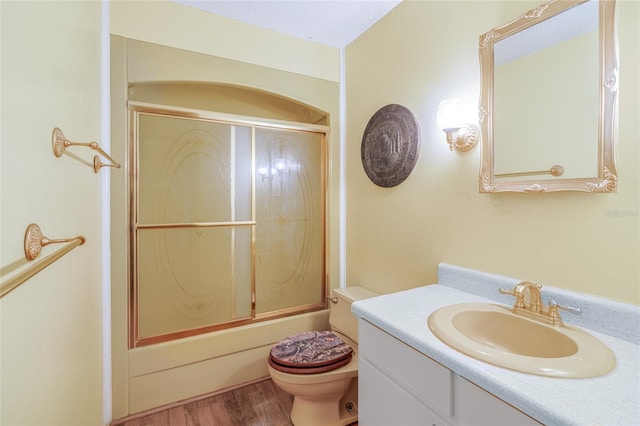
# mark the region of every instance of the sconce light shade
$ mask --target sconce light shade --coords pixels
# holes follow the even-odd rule
[[[479,139],[479,129],[475,124],[469,123],[468,124],[464,106],[461,100],[457,99],[449,99],[442,101],[439,105],[437,115],[437,124],[438,128],[445,132],[451,150],[463,151],[467,151],[473,148],[477,143]]]
[[[459,128],[463,126],[462,118],[464,114],[464,108],[461,100],[457,99],[448,99],[443,101],[439,105],[437,115],[437,125],[440,130],[455,128]]]

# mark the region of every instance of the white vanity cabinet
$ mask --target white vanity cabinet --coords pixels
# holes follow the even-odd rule
[[[360,318],[359,323],[359,424],[363,426],[429,426],[433,425],[514,426],[541,425],[533,419],[482,389],[394,337]]]

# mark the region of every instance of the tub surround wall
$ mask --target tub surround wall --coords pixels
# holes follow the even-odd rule
[[[581,317],[577,317],[567,313],[560,314],[566,323],[583,327],[613,350],[617,359],[617,364],[613,371],[602,376],[588,379],[566,379],[545,377],[511,371],[476,360],[450,348],[433,335],[426,324],[428,316],[440,307],[458,303],[497,303],[513,306],[513,297],[505,303],[504,296],[496,292],[499,287],[509,287],[522,280],[444,264],[438,266],[438,283],[353,303],[352,310],[357,316],[369,322],[544,424],[563,425],[605,424],[610,425],[630,425],[640,423],[640,378],[637,373],[640,368],[640,335],[637,330],[640,319],[640,307],[549,287],[542,288],[544,300],[551,296],[562,299],[564,303],[585,309]],[[618,327],[621,331],[617,332],[612,326]]]
[[[328,310],[300,315],[151,346],[128,350],[128,327],[128,220],[127,173],[123,173],[112,180],[112,245],[115,254],[112,259],[113,339],[113,357],[114,419],[184,399],[238,385],[268,376],[267,359],[270,346],[285,336],[303,331],[328,328]],[[307,115],[312,116],[317,111],[324,111],[331,129],[328,142],[330,157],[338,151],[330,147],[338,143],[338,85],[334,82],[257,65],[112,35],[111,39],[112,95],[112,154],[127,164],[129,160],[126,105],[129,84],[137,85],[132,91],[138,101],[148,101],[149,93],[139,89],[146,83],[185,82],[203,85],[209,82],[228,87],[239,86],[251,89],[257,94],[261,92],[273,93],[309,106]],[[334,287],[340,285],[330,277],[337,277],[337,251],[332,249],[328,261],[333,271],[329,275],[329,285]],[[158,85],[163,95],[157,99],[182,106],[185,99],[176,99],[175,93],[164,93],[165,87]],[[337,215],[336,191],[331,191],[328,201],[330,205],[326,215],[332,216],[331,224]],[[242,101],[224,106],[236,108],[231,112],[246,115],[259,110],[254,105],[248,114]],[[338,185],[339,177],[335,168],[329,175],[328,186]],[[337,227],[330,227],[330,246],[335,247]],[[200,107],[216,107],[218,98],[196,105]],[[281,109],[275,112],[280,117],[300,113]]]

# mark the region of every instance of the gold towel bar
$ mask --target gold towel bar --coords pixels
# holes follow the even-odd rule
[[[49,239],[43,235],[39,226],[32,223],[26,229],[24,241],[24,249],[25,257],[30,261],[36,259],[39,255],[43,247],[49,244],[66,242],[70,243],[53,253],[52,253],[33,265],[28,269],[9,279],[0,285],[0,298],[1,298],[66,254],[76,247],[83,244],[86,240],[84,236],[80,236],[68,239]]]
[[[495,178],[502,177],[513,177],[518,176],[537,175],[550,174],[553,176],[561,176],[564,172],[564,168],[560,165],[554,165],[548,170],[537,171],[523,172],[517,172],[509,173],[495,174]]]
[[[101,148],[97,142],[89,142],[85,143],[77,142],[73,142],[67,139],[61,129],[57,128],[53,128],[52,137],[52,146],[55,157],[61,157],[64,153],[67,147],[74,146],[85,146],[96,151],[112,163],[102,163],[99,157],[96,155],[93,160],[93,168],[95,173],[98,173],[101,167],[110,167],[119,168],[122,166],[119,164]]]

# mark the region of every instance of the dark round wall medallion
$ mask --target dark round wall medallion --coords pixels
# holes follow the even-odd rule
[[[390,104],[381,108],[372,116],[367,125],[364,132],[361,145],[361,157],[363,166],[367,175],[374,184],[383,187],[391,187],[396,186],[403,182],[413,170],[418,157],[420,145],[420,136],[418,123],[413,114],[406,107],[396,104]]]

